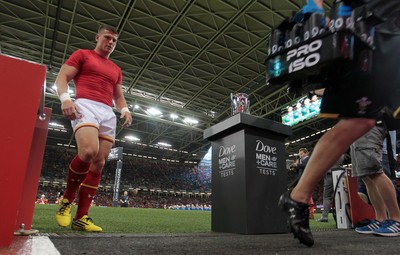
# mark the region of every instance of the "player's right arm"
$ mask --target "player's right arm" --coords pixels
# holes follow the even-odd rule
[[[57,88],[57,92],[59,97],[62,104],[61,107],[64,117],[72,120],[77,118],[77,113],[79,110],[69,96],[68,89],[69,88],[68,83],[77,75],[78,71],[76,68],[68,65],[64,64],[61,68],[56,79],[55,84]]]

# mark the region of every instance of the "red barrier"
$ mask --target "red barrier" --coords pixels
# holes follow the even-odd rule
[[[35,146],[44,146],[47,134],[47,129],[50,116],[50,111],[46,110],[48,115],[45,122],[37,124],[38,118],[38,110],[45,80],[46,68],[45,66],[25,61],[18,59],[0,55],[0,71],[2,94],[1,106],[2,112],[1,117],[2,121],[1,125],[0,152],[1,175],[0,180],[0,194],[7,194],[7,199],[0,199],[0,205],[2,217],[0,225],[0,246],[7,246],[12,243],[17,219],[22,219],[28,223],[30,217],[30,223],[33,216],[33,212],[21,212],[29,207],[34,206],[34,201],[21,200],[22,196],[26,196],[25,189],[27,185],[32,187],[36,185],[36,192],[39,178],[36,178],[40,173],[43,154],[44,148],[32,147]],[[29,192],[34,192],[31,187]]]
[[[18,214],[15,226],[15,230],[19,230],[21,224],[25,225],[24,230],[27,231],[31,230],[33,216],[36,198],[38,187],[38,182],[40,178],[46,142],[51,113],[51,108],[44,108],[44,113],[46,114],[46,118],[43,121],[37,118],[32,142],[31,147],[27,170],[25,175],[19,209],[18,210]]]

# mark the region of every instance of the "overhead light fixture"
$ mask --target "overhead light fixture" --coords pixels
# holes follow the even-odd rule
[[[68,89],[68,93],[70,94],[74,94],[74,90],[70,89],[69,87]],[[57,86],[54,84],[51,88],[56,91],[57,91]]]
[[[132,136],[125,136],[125,139],[132,141],[140,141],[140,139],[136,137]]]
[[[64,126],[60,124],[54,122],[50,122],[49,125],[49,126],[61,128],[64,128]]]
[[[178,118],[178,115],[174,113],[171,113],[170,117],[172,117],[170,118],[174,120]]]
[[[285,143],[285,146],[289,145],[291,143],[293,144],[299,142],[303,140],[305,140],[311,137],[315,136],[319,134],[324,133],[330,130],[332,128],[328,128],[320,131],[317,131],[317,132],[306,136],[290,142]]]
[[[173,145],[166,143],[162,142],[158,142],[157,145],[166,147],[170,147]]]
[[[211,117],[211,118],[215,118],[216,112],[214,111],[209,110],[211,111],[207,111],[207,115]]]
[[[194,118],[188,118],[188,117],[184,119],[185,122],[191,125],[193,125],[198,124],[198,120],[192,119]]]
[[[154,116],[158,116],[162,115],[162,112],[156,108],[150,107],[152,108],[150,108],[146,111],[149,115]]]

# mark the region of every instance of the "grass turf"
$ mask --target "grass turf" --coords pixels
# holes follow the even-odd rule
[[[207,211],[191,211],[175,210],[153,209],[126,208],[114,207],[108,208],[95,206],[90,208],[90,216],[96,224],[102,227],[105,233],[197,233],[204,233],[211,232],[211,212]],[[57,225],[54,218],[57,207],[56,205],[36,205],[32,225],[32,229],[37,229],[41,233],[68,233],[75,232],[70,227],[62,228]],[[310,226],[312,230],[323,230],[336,229],[336,224],[330,213],[329,218],[329,222],[325,223],[310,220]],[[72,215],[74,215],[77,207],[73,206]],[[315,214],[315,219],[319,219],[321,214]]]

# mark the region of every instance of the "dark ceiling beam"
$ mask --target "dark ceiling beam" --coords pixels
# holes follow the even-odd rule
[[[127,22],[128,21],[131,14],[134,8],[136,1],[137,0],[130,0],[129,3],[126,4],[126,8],[125,8],[120,20],[117,26],[117,30],[120,35],[123,31]]]
[[[257,48],[263,44],[265,44],[265,42],[268,37],[268,35],[266,35],[260,39],[253,47],[250,47],[237,58],[233,61],[227,66],[218,74],[216,75],[206,84],[185,103],[184,107],[186,107],[192,103],[195,99],[210,87],[214,84],[214,82],[221,78],[224,74],[230,70],[240,62],[252,52],[253,52],[255,48]]]
[[[159,42],[154,48],[147,59],[145,61],[129,85],[127,91],[129,92],[136,84],[142,76],[152,62],[152,61],[159,51],[162,48],[166,41],[182,20],[189,11],[193,5],[195,1],[196,0],[191,0],[186,3],[186,4],[183,9],[179,12],[176,18],[171,24],[168,29],[163,35]],[[160,100],[160,96],[159,95],[156,99],[156,100]]]
[[[43,64],[44,62],[45,48],[47,36],[47,32],[50,21],[49,18],[49,2],[47,2],[46,5],[46,10],[45,23],[43,27],[43,36],[42,45],[41,62],[39,62]]]
[[[52,68],[54,53],[56,45],[58,32],[59,28],[59,23],[61,15],[62,7],[63,0],[58,0],[56,15],[54,24],[52,41],[51,44],[50,52],[50,56],[48,66],[48,70],[51,70]]]
[[[63,64],[65,60],[67,55],[67,48],[68,50],[69,43],[71,36],[71,32],[74,25],[75,16],[77,8],[77,6],[79,1],[75,1],[74,7],[72,13],[71,20],[69,26],[69,27],[67,35],[67,39],[65,45],[63,55],[62,62]]]
[[[214,34],[208,41],[191,59],[179,72],[163,90],[158,96],[158,99],[162,97],[175,83],[182,75],[186,73],[187,69],[189,69],[193,63],[197,61],[212,44],[226,31],[230,28],[231,24],[235,23],[243,14],[243,13],[251,7],[255,2],[253,1],[248,1],[241,9],[237,11],[235,15],[225,22],[225,24],[221,27],[222,28],[214,33]],[[193,96],[192,99],[189,100],[190,102],[186,102],[185,106],[186,106],[193,100]]]

